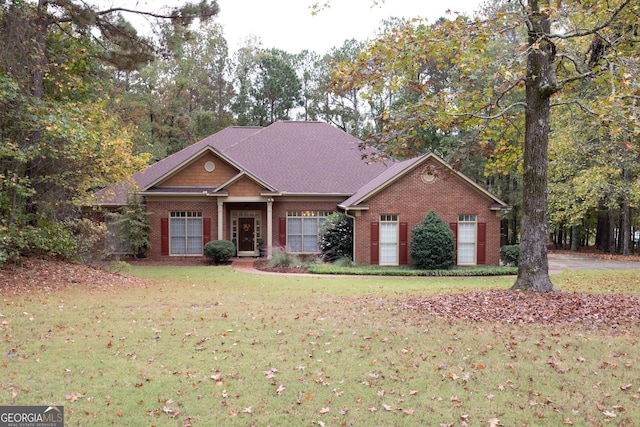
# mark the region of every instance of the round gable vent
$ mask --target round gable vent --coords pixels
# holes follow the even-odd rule
[[[422,180],[426,183],[431,183],[435,181],[437,176],[429,171],[427,171],[422,174]]]
[[[213,172],[215,168],[215,165],[213,161],[207,161],[204,166],[205,171],[209,172]]]

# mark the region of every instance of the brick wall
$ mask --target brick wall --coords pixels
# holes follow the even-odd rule
[[[477,215],[477,223],[486,223],[486,264],[491,265],[499,265],[500,237],[500,217],[488,208],[493,202],[447,169],[431,160],[417,168],[364,203],[369,206],[369,210],[363,212],[356,218],[356,232],[355,237],[356,261],[363,264],[369,264],[371,259],[370,223],[379,221],[381,214],[398,214],[398,222],[407,222],[409,243],[411,240],[411,230],[424,219],[429,211],[433,210],[447,223],[458,222],[459,214]],[[436,176],[435,180],[426,183],[422,176],[428,170]]]
[[[147,211],[151,214],[149,218],[152,225],[150,240],[151,244],[147,254],[149,258],[156,259],[161,257],[161,219],[169,217],[171,211],[197,211],[202,212],[204,218],[211,218],[211,240],[218,239],[217,198],[202,198],[192,201],[179,200],[168,198],[157,198],[153,199],[147,198]],[[273,224],[266,224],[266,203],[225,203],[223,215],[223,239],[230,239],[230,210],[244,210],[261,211],[264,237],[265,242],[269,228],[273,229],[273,246],[277,248],[280,244],[279,239],[280,228],[278,219],[286,217],[287,211],[336,211],[338,203],[342,201],[338,199],[323,201],[276,201],[273,205]]]
[[[151,223],[151,227],[150,246],[147,254],[149,258],[156,259],[161,257],[161,218],[168,218],[171,211],[197,211],[202,212],[203,218],[211,218],[211,239],[217,239],[217,202],[215,198],[204,199],[191,201],[179,201],[168,199],[160,199],[155,200],[147,200],[147,210],[150,214],[149,219]]]

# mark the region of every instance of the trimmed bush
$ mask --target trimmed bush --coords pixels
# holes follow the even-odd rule
[[[321,225],[319,232],[319,247],[325,262],[332,262],[340,258],[347,258],[352,259],[353,249],[353,228],[351,219],[341,212],[337,212],[328,216]]]
[[[506,245],[501,247],[500,252],[501,260],[504,265],[509,266],[513,266],[517,267],[519,259],[519,245]]]
[[[221,264],[228,263],[231,258],[235,255],[236,251],[235,245],[231,241],[225,240],[214,240],[207,243],[204,248],[206,256],[210,259],[213,264]]]
[[[449,269],[455,265],[455,237],[453,232],[450,228],[434,211],[430,211],[422,222],[414,227],[412,231],[412,240],[410,244],[410,254],[414,261],[416,268],[428,270],[445,269]]]

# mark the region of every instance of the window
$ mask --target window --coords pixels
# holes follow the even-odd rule
[[[476,215],[459,215],[458,226],[458,264],[476,264],[476,236],[477,234],[476,229],[477,219]]]
[[[380,237],[379,241],[380,253],[380,265],[398,265],[398,237],[399,233],[398,224],[398,215],[381,215],[380,220]]]
[[[203,251],[203,224],[201,212],[180,211],[170,213],[170,224],[169,229],[170,237],[170,255],[202,255]]]
[[[326,217],[333,212],[315,211],[293,211],[287,213],[287,251],[297,253],[313,253],[319,251],[319,230]]]

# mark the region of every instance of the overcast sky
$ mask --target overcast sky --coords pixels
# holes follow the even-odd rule
[[[341,47],[345,40],[353,38],[360,41],[372,38],[383,20],[393,17],[404,18],[423,17],[432,22],[443,16],[455,17],[447,14],[447,10],[471,14],[478,8],[482,0],[386,0],[382,6],[372,6],[373,0],[331,0],[331,7],[314,16],[311,15],[310,5],[316,2],[323,3],[328,0],[218,0],[220,12],[216,20],[224,26],[224,31],[231,55],[247,36],[254,35],[260,38],[265,48],[275,47],[291,53],[297,53],[305,49],[321,54],[327,53],[334,47]],[[156,11],[166,5],[174,6],[182,3],[186,0],[87,0],[102,7],[123,6],[133,9],[148,11]],[[144,22],[134,15],[127,14],[126,18],[143,31]],[[192,0],[195,4],[200,0]]]
[[[326,53],[333,47],[341,47],[346,39],[364,40],[372,37],[383,19],[394,17],[404,18],[425,17],[431,22],[446,15],[447,10],[462,12],[470,14],[478,8],[481,0],[388,0],[381,6],[372,6],[372,0],[331,0],[331,7],[312,17],[309,7],[314,2],[322,3],[326,0],[218,0],[221,10],[217,21],[224,25],[225,35],[232,53],[243,39],[252,34],[260,37],[265,48],[275,47],[294,54],[306,49],[322,54]]]

